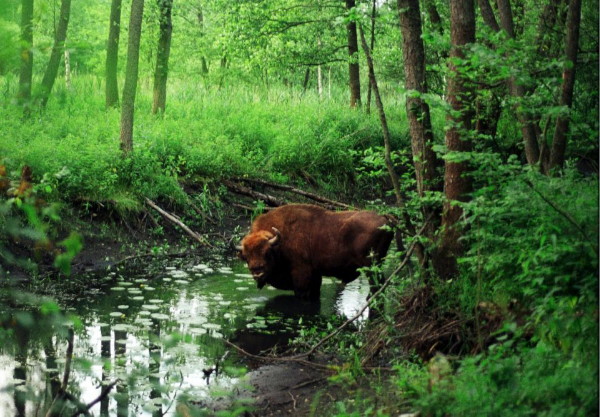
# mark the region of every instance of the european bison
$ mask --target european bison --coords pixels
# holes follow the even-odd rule
[[[394,233],[382,227],[387,223],[386,218],[370,211],[354,211],[332,212],[314,205],[294,204],[283,206],[260,216],[253,222],[250,233],[243,238],[240,249],[240,257],[246,262],[259,289],[269,284],[278,289],[293,290],[298,297],[319,300],[322,275],[336,277],[347,283],[359,276],[358,268],[370,266],[374,254],[375,260],[385,257]]]

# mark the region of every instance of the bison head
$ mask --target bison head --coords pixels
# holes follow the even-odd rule
[[[275,267],[276,257],[276,252],[280,239],[280,231],[273,227],[271,232],[263,230],[248,234],[242,241],[239,255],[241,259],[245,261],[259,289],[262,289],[267,282]]]

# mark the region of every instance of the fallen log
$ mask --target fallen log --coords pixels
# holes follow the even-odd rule
[[[234,182],[227,180],[223,180],[223,184],[232,191],[239,194],[248,196],[263,201],[270,206],[274,207],[278,207],[287,204],[287,202],[276,197],[266,194],[255,191],[250,188]]]
[[[326,208],[342,208],[348,210],[354,209],[354,207],[350,205],[329,199],[325,197],[312,193],[287,185],[280,184],[267,181],[261,179],[247,178],[235,178],[236,181],[248,182],[276,189],[293,193],[310,199],[318,202],[330,206]]]
[[[206,240],[203,236],[193,231],[173,214],[169,213],[162,209],[151,200],[147,198],[145,198],[146,203],[160,214],[166,219],[172,223],[175,224],[185,231],[187,234],[202,245],[211,246]]]

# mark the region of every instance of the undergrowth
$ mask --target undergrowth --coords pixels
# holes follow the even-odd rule
[[[180,190],[180,183],[202,184],[218,182],[222,178],[245,176],[316,185],[331,193],[350,188],[357,180],[354,166],[362,151],[380,144],[381,134],[377,119],[348,109],[346,104],[334,99],[322,100],[313,95],[299,96],[283,88],[264,92],[241,88],[217,90],[174,82],[169,92],[169,104],[163,116],[150,115],[151,91],[142,87],[138,95],[134,132],[134,151],[130,159],[122,159],[119,148],[119,110],[105,110],[100,83],[92,76],[75,77],[71,90],[59,85],[45,112],[34,112],[29,119],[24,119],[19,108],[9,103],[15,83],[5,79],[7,91],[5,102],[0,108],[0,127],[4,140],[0,141],[0,156],[8,168],[16,171],[23,165],[29,165],[38,181],[45,173],[55,192],[54,198],[68,202],[87,201],[110,203],[124,211],[137,210],[142,197],[166,199],[178,203],[184,202]],[[402,139],[403,118],[392,125],[396,147]]]

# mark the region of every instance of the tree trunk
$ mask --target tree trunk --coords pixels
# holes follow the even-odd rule
[[[348,44],[349,62],[349,77],[350,99],[350,107],[360,106],[361,102],[360,87],[360,79],[358,57],[358,42],[356,22],[351,19],[347,25]],[[355,6],[355,0],[345,0],[347,10],[350,12]]]
[[[372,50],[373,52],[375,41],[375,31],[376,9],[377,4],[376,0],[372,0],[372,7],[370,19],[371,20],[370,33],[370,42],[369,47],[372,54]],[[368,84],[367,94],[366,113],[370,114],[371,97],[372,93],[372,86],[370,81]]]
[[[139,54],[142,20],[143,16],[144,0],[132,0],[129,28],[129,34],[127,58],[125,81],[123,91],[121,115],[121,126],[120,135],[121,149],[124,155],[131,153],[133,149],[133,141],[132,137],[133,133],[134,109],[138,75]]]
[[[471,141],[465,135],[471,128],[472,109],[468,108],[471,101],[471,89],[453,61],[453,57],[460,60],[465,58],[463,47],[475,41],[475,25],[474,0],[450,0],[451,26],[451,37],[450,68],[451,74],[448,80],[447,95],[447,101],[451,108],[451,112],[447,117],[450,126],[446,133],[445,141],[448,153],[462,153],[471,151]],[[442,239],[434,260],[434,266],[439,276],[446,279],[458,274],[457,258],[463,251],[462,245],[459,239],[462,234],[458,223],[463,213],[462,209],[456,202],[467,200],[467,195],[471,190],[471,179],[466,175],[468,171],[468,162],[457,162],[450,160],[446,160],[444,181],[445,199],[442,217]]]
[[[19,87],[17,97],[19,104],[23,105],[25,109],[25,113],[28,114],[30,106],[33,68],[33,53],[32,49],[33,45],[33,0],[22,0],[21,5],[21,63],[19,81]]]
[[[417,182],[417,189],[420,196],[424,196],[425,192],[434,190],[441,191],[442,187],[436,172],[436,167],[442,164],[432,149],[433,137],[430,115],[429,106],[421,97],[428,92],[425,76],[425,54],[422,38],[420,9],[418,0],[398,0],[399,17],[402,36],[402,49],[404,62],[405,86],[409,92],[406,99],[406,106],[411,136],[411,142]]]
[[[427,10],[430,20],[433,26],[438,32],[439,34],[443,35],[444,29],[441,17],[439,13],[435,4],[434,0],[430,0],[426,2]]]
[[[118,67],[118,54],[120,34],[121,6],[122,0],[112,0],[111,5],[108,40],[107,44],[106,65],[106,70],[105,74],[106,80],[105,90],[106,100],[106,108],[117,107],[119,102],[118,93],[117,71]]]
[[[166,95],[168,72],[168,63],[170,52],[172,29],[172,18],[171,20],[173,0],[158,0],[158,4],[160,12],[160,35],[158,43],[158,47],[156,65],[154,78],[153,99],[152,113],[164,112],[166,103]]]
[[[534,165],[538,163],[540,159],[540,152],[538,140],[538,129],[534,120],[523,112],[517,104],[516,112],[521,128],[524,143],[525,153],[527,161],[530,165]],[[515,32],[510,4],[509,0],[497,0],[498,9],[501,23],[501,27],[512,40],[515,36]],[[512,96],[518,99],[523,99],[526,94],[525,87],[517,83],[514,77],[511,77],[508,82],[510,91]]]
[[[57,75],[61,57],[63,53],[64,45],[66,39],[67,31],[70,15],[71,0],[62,0],[58,25],[55,36],[54,44],[52,50],[51,55],[42,80],[39,101],[41,106],[45,107],[49,98],[51,91]]]
[[[488,0],[478,0],[478,3],[481,15],[486,25],[490,27],[494,32],[500,32],[500,27],[497,21],[492,8]]]
[[[404,62],[405,86],[408,91],[406,99],[406,107],[411,137],[411,145],[417,185],[417,190],[420,197],[424,197],[427,191],[442,191],[442,184],[436,168],[442,166],[442,162],[433,151],[432,146],[434,138],[432,130],[429,106],[421,97],[428,92],[425,76],[425,55],[422,37],[422,26],[419,4],[419,0],[398,0],[399,21],[402,34],[402,50]],[[429,238],[433,239],[440,217],[439,208],[424,206],[423,210],[424,218],[431,220],[423,233]]]
[[[306,69],[304,78],[303,83],[303,93],[304,95],[308,87],[308,85],[310,78],[310,67],[307,67]]]
[[[70,57],[70,53],[65,43],[64,55],[65,77],[65,82],[67,89],[71,89],[71,76]]]
[[[391,139],[386,116],[379,92],[375,74],[373,61],[362,28],[360,30],[361,43],[366,57],[369,70],[369,82],[371,83],[377,109],[382,129],[384,141],[384,159],[393,188],[396,199],[397,205],[401,209],[403,218],[404,224],[409,233],[414,236],[417,232],[406,210],[406,205],[401,193],[399,177],[395,171],[391,156],[392,152],[391,147]],[[422,244],[417,242],[415,246],[415,253],[421,266],[426,265],[426,256],[424,248]]]
[[[581,0],[571,0],[569,6],[567,21],[567,27],[566,46],[565,53],[567,61],[564,67],[562,78],[563,81],[561,94],[560,105],[566,107],[570,110],[573,100],[573,92],[575,80],[575,74],[577,58],[581,9]],[[563,166],[564,162],[570,116],[569,114],[558,116],[555,129],[549,163],[549,170]]]

